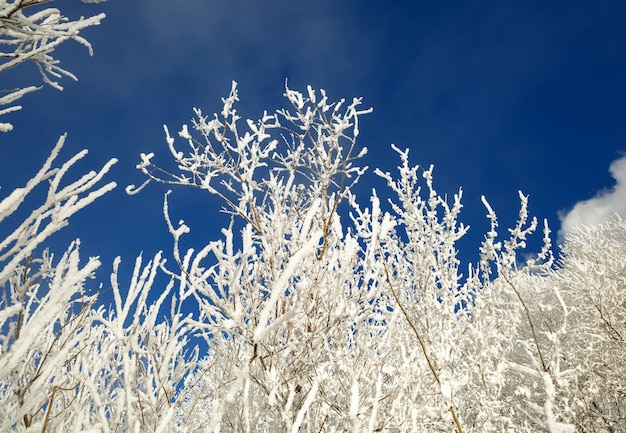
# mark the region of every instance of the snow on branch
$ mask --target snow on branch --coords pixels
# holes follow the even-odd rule
[[[18,264],[31,255],[36,248],[51,235],[67,225],[69,217],[113,189],[117,185],[114,181],[98,187],[97,184],[118,160],[112,158],[98,172],[91,171],[69,184],[62,187],[61,182],[69,168],[74,165],[87,154],[86,150],[78,153],[59,167],[53,168],[53,164],[65,142],[66,135],[62,135],[59,139],[51,154],[37,174],[27,182],[24,187],[16,189],[0,202],[0,224],[20,207],[25,199],[33,190],[44,182],[48,180],[48,191],[44,202],[20,223],[10,231],[6,238],[0,241],[0,263],[5,263],[0,269],[0,285],[4,284],[12,271]]]
[[[80,35],[81,31],[90,26],[99,25],[105,17],[103,13],[87,18],[82,17],[73,21],[65,17],[57,8],[48,8],[36,10],[36,6],[44,5],[48,0],[15,0],[11,2],[7,0],[0,2],[0,73],[4,72],[26,62],[33,62],[37,67],[44,83],[62,91],[62,87],[57,80],[63,76],[76,80],[76,76],[59,65],[61,63],[51,55],[59,45],[68,40],[73,40],[86,47],[91,56],[93,53],[91,44]],[[40,88],[35,86],[29,86],[24,88],[12,89],[4,89],[0,91],[7,94],[0,97],[0,107],[10,104],[27,94]],[[21,109],[20,105],[12,105],[5,108],[0,108],[0,115]],[[11,130],[13,126],[9,123],[0,123],[0,132],[6,132]]]
[[[626,421],[624,399],[626,224],[619,218],[603,226],[582,228],[568,235],[560,260],[554,265],[549,227],[544,224],[542,249],[525,261],[519,260],[539,222],[528,213],[528,197],[519,192],[520,209],[516,223],[499,240],[499,221],[493,207],[482,197],[490,227],[479,249],[480,263],[464,266],[457,245],[470,228],[460,222],[462,190],[450,198],[435,189],[434,168],[410,164],[408,151],[392,146],[400,161],[396,174],[374,170],[388,184],[387,192],[372,190],[363,207],[353,188],[365,172],[356,143],[361,100],[331,102],[324,91],[285,89],[289,107],[246,122],[236,110],[239,97],[235,82],[217,114],[206,116],[198,109],[192,128],[184,125],[176,138],[165,128],[165,153],[172,164],[157,165],[157,152],[142,154],[137,168],[146,176],[146,184],[128,191],[134,194],[154,180],[172,186],[163,199],[163,216],[172,239],[169,249],[137,257],[126,282],[121,257],[114,260],[109,282],[97,288],[111,294],[111,305],[102,305],[92,286],[98,257],[81,263],[78,240],[59,256],[40,250],[47,236],[66,225],[69,217],[115,186],[101,183],[114,161],[67,182],[70,169],[87,154],[83,151],[59,163],[63,135],[35,177],[0,200],[0,224],[14,224],[0,245],[0,431],[17,431],[277,432],[318,431],[471,432],[498,431],[568,433],[574,431],[617,431]],[[231,217],[215,240],[186,249],[186,242],[202,242],[168,204],[180,186],[203,189],[219,199]],[[40,186],[48,190],[30,213],[23,209]]]

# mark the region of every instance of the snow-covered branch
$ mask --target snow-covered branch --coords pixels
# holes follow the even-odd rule
[[[87,48],[90,55],[93,54],[91,44],[80,35],[81,31],[90,26],[98,25],[106,17],[103,13],[87,18],[82,17],[72,22],[56,8],[36,8],[49,0],[2,0],[0,4],[0,74],[25,62],[32,62],[37,66],[44,83],[62,91],[62,87],[57,80],[63,76],[76,80],[76,76],[59,65],[59,61],[51,55],[59,45],[68,40],[74,40]],[[8,93],[0,98],[0,107],[11,104],[26,94],[39,89],[36,85],[15,89],[4,89],[0,92]],[[5,108],[0,108],[0,115],[21,109],[20,105],[11,105]],[[0,123],[0,132],[10,131],[14,126],[9,123]]]

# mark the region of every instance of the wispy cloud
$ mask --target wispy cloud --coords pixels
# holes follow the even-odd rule
[[[593,198],[576,203],[569,212],[564,212],[559,215],[561,222],[561,228],[559,234],[560,240],[575,227],[582,224],[589,225],[599,224],[605,222],[617,214],[626,218],[626,155],[612,162],[610,166],[609,170],[616,182],[615,186],[609,190],[605,190],[600,192]]]
[[[286,0],[247,2],[243,1],[211,2],[192,0],[182,3],[163,1],[143,0],[142,19],[143,30],[170,58],[171,62],[179,61],[196,68],[206,68],[208,77],[215,79],[215,75],[227,74],[229,81],[238,75],[254,77],[253,83],[258,83],[259,78],[270,77],[282,85],[285,79],[297,76],[328,76],[329,80],[337,75],[357,72],[373,59],[373,54],[365,50],[370,34],[360,31],[355,21],[350,18],[350,9],[338,7],[331,1],[320,1],[315,3],[315,7]]]

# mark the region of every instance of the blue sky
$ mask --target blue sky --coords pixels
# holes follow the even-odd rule
[[[370,188],[385,189],[372,168],[393,171],[400,160],[390,151],[390,143],[410,149],[413,164],[435,165],[435,184],[440,193],[454,194],[461,185],[464,190],[462,221],[472,226],[466,244],[474,252],[489,226],[479,197],[484,193],[504,225],[514,224],[519,204],[517,189],[530,195],[530,211],[540,218],[547,218],[555,233],[560,227],[559,216],[578,204],[576,220],[592,222],[613,211],[626,211],[626,164],[617,162],[626,149],[626,6],[621,0],[458,2],[322,0],[311,2],[280,0],[112,0],[98,4],[84,4],[76,0],[58,0],[48,3],[72,18],[106,12],[104,23],[82,33],[92,43],[95,53],[91,58],[84,47],[70,41],[55,52],[64,67],[78,76],[79,82],[63,79],[64,92],[47,87],[21,99],[24,110],[6,116],[16,129],[0,136],[0,198],[35,174],[61,133],[67,132],[66,157],[86,147],[91,152],[81,167],[85,170],[98,167],[114,156],[120,160],[107,179],[117,181],[118,189],[73,218],[70,227],[52,241],[59,245],[80,236],[84,255],[101,255],[108,271],[115,255],[122,254],[128,267],[141,250],[148,255],[172,245],[161,212],[165,186],[152,185],[137,196],[126,196],[124,186],[144,180],[135,167],[141,152],[167,153],[162,124],[175,131],[192,118],[194,106],[208,113],[220,110],[220,98],[229,94],[231,79],[239,83],[241,113],[250,119],[286,104],[282,96],[286,78],[291,88],[304,91],[307,85],[326,89],[332,98],[360,96],[375,112],[362,118],[360,144],[370,149],[364,163],[372,167],[359,188],[365,206]],[[200,246],[216,237],[220,203],[202,192],[178,190],[172,196],[173,220],[184,218],[191,228],[190,246]],[[1,76],[4,87],[42,83],[34,65],[23,65]]]

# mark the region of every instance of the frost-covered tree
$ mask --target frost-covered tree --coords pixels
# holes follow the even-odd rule
[[[46,183],[48,188],[43,202],[10,229],[6,238],[0,241],[0,285],[2,292],[0,304],[0,423],[5,432],[20,425],[26,428],[45,425],[54,399],[72,402],[62,395],[76,387],[79,379],[70,375],[68,363],[90,343],[84,336],[90,331],[85,325],[94,297],[85,294],[83,285],[100,263],[97,258],[90,258],[86,264],[79,264],[78,241],[73,243],[59,259],[40,248],[51,235],[65,226],[72,215],[114,187],[113,182],[98,187],[99,182],[115,161],[111,161],[98,172],[91,172],[67,184],[62,183],[65,173],[87,153],[81,152],[58,167],[53,166],[66,139],[63,135],[38,173],[24,187],[18,188],[0,201],[0,223],[5,230],[14,220],[9,217],[21,210],[23,203],[37,187],[43,188]]]
[[[37,67],[44,82],[59,90],[63,89],[56,79],[66,76],[76,80],[73,74],[59,65],[59,60],[52,56],[55,49],[64,42],[71,39],[85,46],[92,55],[91,44],[79,34],[83,29],[100,23],[105,17],[103,13],[87,18],[71,21],[56,8],[39,8],[50,0],[0,0],[0,73],[8,70],[26,62],[33,62]],[[20,105],[10,105],[25,95],[40,88],[34,85],[24,87],[0,90],[4,95],[0,97],[0,115],[22,109]],[[11,123],[3,122],[0,126],[0,132],[10,131],[13,127]],[[83,2],[99,2],[93,0]]]
[[[501,237],[498,219],[487,200],[483,200],[491,226],[479,248],[480,262],[463,264],[456,245],[469,229],[460,222],[462,189],[449,200],[436,192],[432,169],[411,165],[408,151],[392,146],[399,160],[398,172],[372,171],[388,186],[359,198],[354,187],[368,170],[361,162],[366,150],[357,145],[362,100],[332,102],[325,91],[285,89],[288,108],[264,113],[259,120],[243,120],[237,110],[238,90],[235,82],[219,113],[207,116],[198,109],[191,128],[185,125],[175,138],[165,126],[168,161],[143,153],[138,168],[146,177],[144,185],[126,189],[136,194],[153,181],[203,190],[222,201],[222,211],[231,216],[217,240],[187,249],[190,229],[182,220],[175,224],[165,195],[163,213],[173,242],[147,260],[137,257],[130,282],[120,281],[121,257],[114,261],[109,282],[94,282],[94,272],[101,264],[98,257],[80,261],[78,239],[59,255],[44,248],[49,237],[67,225],[71,216],[116,186],[102,181],[115,161],[68,181],[70,170],[87,152],[63,160],[60,156],[66,137],[62,136],[41,168],[25,185],[0,197],[0,223],[6,236],[0,243],[0,431],[49,432],[347,432],[618,432],[626,422],[626,346],[626,223],[620,218],[601,226],[581,228],[570,235],[555,266],[547,223],[543,230],[544,247],[529,260],[524,248],[539,224],[527,211],[528,198],[522,194],[518,222]],[[58,87],[52,77],[72,74],[60,68],[50,53],[62,41],[72,38],[90,47],[77,32],[102,20],[102,15],[70,23],[55,8],[25,13],[45,0],[0,2],[0,35],[8,50],[1,71],[29,59],[37,63],[46,82]],[[27,86],[0,99],[5,106],[35,88]],[[23,208],[41,198],[32,211]]]
[[[0,245],[0,416],[0,431],[51,431],[55,432],[96,431],[172,431],[177,424],[174,397],[183,379],[194,367],[195,353],[187,350],[191,325],[181,311],[181,303],[190,294],[176,290],[175,280],[162,287],[156,300],[150,304],[145,301],[152,291],[156,273],[165,264],[160,253],[143,266],[141,258],[137,259],[130,285],[121,285],[118,281],[119,258],[115,263],[110,284],[115,304],[108,308],[98,304],[98,292],[93,290],[92,275],[101,263],[96,256],[81,264],[78,239],[58,258],[47,250],[39,251],[49,236],[65,226],[72,215],[115,187],[115,182],[98,185],[115,160],[111,160],[99,172],[89,172],[75,180],[65,181],[66,172],[85,155],[85,150],[58,166],[54,165],[66,137],[62,137],[38,173],[22,188],[17,188],[0,202],[0,219],[3,229],[16,220],[12,218],[35,189],[47,187],[43,202],[12,228]]]
[[[527,197],[521,194],[520,218],[506,239],[499,240],[497,217],[485,199],[491,226],[480,249],[481,261],[475,266],[462,266],[455,245],[468,229],[457,221],[461,210],[461,190],[450,203],[435,191],[432,170],[409,165],[408,152],[395,148],[401,162],[398,175],[374,171],[386,181],[392,193],[386,212],[375,190],[369,198],[369,206],[362,207],[352,187],[365,172],[358,159],[366,152],[356,147],[359,116],[368,112],[358,108],[361,101],[331,103],[324,91],[302,93],[286,88],[290,108],[264,114],[259,121],[242,121],[234,106],[239,98],[235,84],[220,113],[208,117],[197,109],[193,129],[184,125],[178,135],[185,143],[181,146],[165,127],[168,150],[175,163],[173,171],[156,164],[154,153],[143,154],[138,168],[148,177],[144,186],[127,190],[135,193],[152,181],[201,189],[221,199],[232,222],[222,230],[223,238],[197,250],[181,248],[188,226],[172,224],[167,207],[165,214],[173,239],[179,279],[195,296],[201,309],[194,326],[207,340],[209,351],[181,393],[180,422],[187,428],[214,431],[526,431],[568,432],[585,429],[580,382],[591,366],[571,359],[573,344],[583,345],[588,336],[577,334],[573,316],[576,308],[560,281],[565,270],[554,270],[548,226],[544,228],[544,248],[531,260],[521,261],[519,254],[538,225],[527,213]]]
[[[565,300],[571,307],[571,330],[567,337],[567,357],[579,370],[572,391],[572,398],[576,398],[579,404],[577,421],[584,431],[601,431],[618,432],[626,423],[626,305],[626,222],[617,216],[612,220],[598,226],[584,226],[576,228],[567,237],[563,248],[561,261],[555,277]]]
[[[166,129],[167,144],[180,172],[166,171],[153,164],[154,154],[144,155],[138,167],[152,180],[203,189],[220,198],[231,217],[220,238],[196,250],[183,248],[189,226],[172,223],[166,194],[163,213],[173,239],[172,264],[159,252],[147,263],[139,256],[129,285],[118,281],[119,259],[114,263],[110,284],[99,287],[112,292],[113,304],[101,305],[91,279],[100,261],[94,257],[81,265],[77,240],[59,257],[40,249],[49,235],[65,226],[70,216],[114,187],[113,183],[97,186],[114,161],[70,183],[63,179],[85,151],[54,168],[65,137],[61,139],[40,171],[22,188],[18,188],[0,202],[0,223],[7,224],[34,189],[48,186],[44,201],[0,243],[0,286],[4,287],[0,313],[0,424],[3,430],[30,431],[425,431],[504,431],[527,432],[616,431],[624,420],[623,314],[625,224],[620,218],[605,226],[577,230],[568,238],[558,265],[553,266],[548,227],[544,228],[545,246],[533,260],[520,261],[519,252],[538,225],[527,213],[527,197],[521,194],[519,221],[501,240],[495,213],[485,200],[491,228],[480,248],[481,260],[476,266],[462,266],[455,244],[469,229],[460,222],[461,190],[450,203],[434,189],[433,170],[410,165],[408,152],[394,148],[400,159],[398,175],[375,170],[386,182],[392,194],[386,206],[374,190],[364,207],[352,189],[366,169],[357,163],[365,151],[356,147],[360,101],[330,103],[325,93],[285,91],[291,107],[246,124],[245,133],[235,109],[237,90],[234,85],[220,115],[206,117],[198,110],[194,136],[187,126],[179,134],[190,150],[183,152]],[[197,340],[204,338],[209,350],[198,364]]]
[[[0,240],[0,431],[49,432],[98,431],[175,431],[177,425],[175,395],[183,380],[195,366],[195,352],[189,349],[190,326],[180,307],[189,294],[178,290],[174,280],[157,285],[159,294],[151,304],[145,301],[154,291],[156,274],[162,269],[165,261],[160,252],[146,264],[138,257],[130,284],[118,282],[119,259],[115,262],[109,286],[98,285],[93,279],[94,272],[101,264],[97,256],[81,261],[79,254],[80,240],[73,241],[63,253],[55,254],[46,248],[49,237],[67,226],[72,216],[114,188],[115,182],[101,183],[116,160],[112,159],[97,171],[90,171],[70,180],[68,174],[87,153],[86,149],[65,160],[60,156],[66,139],[64,134],[36,174],[25,185],[0,196],[0,224],[5,238]],[[50,8],[32,12],[32,7],[48,1],[0,2],[0,41],[11,50],[2,53],[1,72],[28,60],[37,64],[45,82],[60,89],[54,79],[71,73],[61,68],[51,55],[54,48],[67,39],[74,39],[90,48],[89,43],[78,35],[80,29],[99,23],[104,14],[70,23],[58,10]],[[0,101],[7,105],[37,87],[11,90]],[[111,292],[114,302],[110,307],[99,305],[99,288]],[[11,107],[0,111],[3,115],[20,107]],[[1,124],[0,130],[11,130],[10,124]]]

